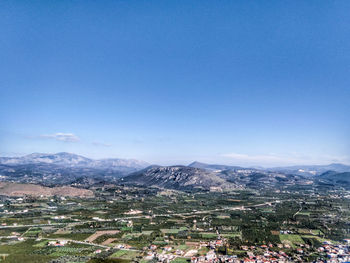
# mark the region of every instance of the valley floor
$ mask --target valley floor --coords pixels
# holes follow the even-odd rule
[[[236,190],[221,192],[185,192],[148,188],[110,185],[91,189],[95,196],[86,198],[72,197],[1,197],[0,206],[0,262],[173,262],[349,262],[350,214],[350,193],[342,188],[321,188],[310,185],[302,186],[292,186],[276,190]]]

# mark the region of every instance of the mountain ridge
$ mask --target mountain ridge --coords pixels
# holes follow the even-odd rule
[[[132,159],[120,159],[114,158],[94,160],[80,155],[63,152],[54,154],[34,153],[20,157],[0,157],[0,176],[2,181],[7,180],[16,180],[17,182],[28,183],[39,183],[45,185],[68,184],[83,176],[98,178],[108,178],[108,180],[113,181],[117,178],[121,177],[149,166],[149,164],[145,162]]]
[[[105,158],[96,160],[79,155],[64,152],[54,154],[34,153],[20,157],[0,157],[0,181],[40,184],[45,186],[68,185],[78,185],[84,187],[97,184],[101,185],[107,182],[112,183],[132,183],[140,185],[181,190],[201,189],[208,190],[214,187],[224,189],[245,187],[256,188],[278,188],[295,184],[310,184],[323,181],[336,182],[346,182],[350,166],[342,164],[279,167],[275,168],[246,168],[239,166],[215,164],[209,164],[196,161],[187,165],[159,166],[132,159]],[[330,169],[335,169],[326,175],[321,176]],[[332,178],[333,174],[345,173],[336,176]]]
[[[225,189],[229,188],[234,189],[241,187],[233,183],[228,182],[215,174],[199,168],[178,165],[176,166],[154,166],[146,168],[142,170],[129,175],[121,179],[123,183],[128,183],[140,185],[149,186],[172,189],[179,190],[187,190],[202,189],[209,190],[214,187],[221,189]]]
[[[109,167],[118,166],[144,168],[150,165],[150,164],[146,162],[133,159],[110,158],[96,159],[89,158],[76,154],[65,152],[60,152],[55,154],[39,153],[34,153],[19,157],[0,157],[0,164],[12,165],[23,164],[32,164],[39,163],[56,164],[61,166],[72,167],[102,167],[108,165]]]
[[[223,170],[242,169],[261,170],[265,171],[280,172],[296,174],[303,175],[320,175],[325,172],[329,171],[342,172],[350,172],[350,165],[339,163],[332,163],[325,165],[293,165],[289,166],[269,167],[246,167],[231,165],[215,164],[211,164],[195,161],[188,165],[189,167],[193,167],[205,169],[210,170]]]

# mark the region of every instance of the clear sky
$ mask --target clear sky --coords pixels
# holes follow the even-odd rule
[[[214,163],[273,166],[278,165],[341,162],[350,164],[350,1],[205,1],[178,0],[174,1],[87,1],[13,1],[2,0],[0,6],[0,153],[4,156],[20,155],[35,152],[71,152],[95,158],[114,157],[140,159],[157,164],[186,164],[195,160]]]

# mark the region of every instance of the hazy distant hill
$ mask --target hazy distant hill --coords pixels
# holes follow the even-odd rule
[[[9,165],[37,164],[52,164],[65,167],[85,167],[105,169],[114,169],[118,170],[127,168],[136,169],[141,169],[150,165],[145,162],[137,160],[131,159],[105,159],[95,160],[71,153],[61,152],[62,153],[51,154],[39,153],[35,153],[31,154],[21,157],[0,157],[0,164]]]
[[[284,187],[289,185],[302,184],[309,184],[313,183],[313,180],[300,175],[288,174],[277,172],[273,172],[261,170],[251,169],[234,169],[232,170],[224,170],[218,173],[217,175],[226,180],[250,188],[262,189],[263,188],[275,188]]]
[[[46,154],[40,153],[35,153],[21,157],[0,157],[0,175],[4,176],[9,179],[14,179],[20,182],[28,182],[50,184],[65,184],[75,180],[77,178],[84,176],[97,178],[104,177],[121,177],[149,166],[149,164],[143,161],[124,159],[107,159],[95,160],[78,155],[69,153]]]
[[[315,175],[319,175],[328,171],[333,171],[341,173],[344,172],[350,172],[350,166],[348,165],[341,164],[337,163],[332,163],[334,164],[324,165],[303,165],[297,166],[281,167],[269,168],[268,170],[294,174],[305,175],[311,175],[311,176]]]
[[[215,171],[222,170],[239,170],[243,169],[250,170],[262,171],[277,172],[298,175],[305,175],[310,176],[319,175],[328,171],[334,171],[339,173],[344,172],[350,172],[350,166],[338,163],[335,163],[327,165],[309,165],[291,166],[283,167],[261,168],[263,167],[255,168],[246,168],[238,166],[225,165],[217,164],[211,164],[203,163],[195,161],[187,166],[192,167],[198,168]]]
[[[74,154],[62,152],[62,153],[51,154],[39,153],[34,153],[20,157],[0,157],[0,164],[9,165],[13,165],[34,164],[53,164],[61,166],[70,167],[85,166],[89,165],[92,160],[88,158]]]
[[[202,169],[184,166],[169,166],[163,167],[158,166],[154,167],[150,167],[140,171],[132,174],[126,177],[122,178],[123,182],[130,183],[147,186],[154,186],[164,188],[175,189],[180,190],[203,189],[209,190],[212,187],[218,187],[223,189],[232,188],[230,189],[238,188],[238,185],[226,181],[215,174]]]
[[[217,164],[208,164],[195,161],[187,166],[197,168],[211,170],[220,170],[237,169],[243,169],[242,167],[236,166],[223,165]]]

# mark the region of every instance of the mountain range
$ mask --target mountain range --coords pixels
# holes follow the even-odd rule
[[[0,157],[0,164],[7,165],[13,165],[36,164],[51,164],[66,167],[80,167],[91,168],[110,169],[119,171],[125,169],[141,169],[151,165],[146,162],[132,159],[102,159],[96,160],[88,158],[75,154],[64,152],[60,153],[52,154],[38,153],[34,153],[20,157]]]
[[[311,176],[319,175],[324,173],[328,171],[333,171],[341,173],[346,172],[350,172],[350,166],[338,163],[334,163],[326,165],[309,165],[289,166],[283,167],[261,168],[263,167],[255,168],[246,168],[238,166],[233,166],[217,164],[208,164],[195,161],[188,166],[193,167],[209,170],[226,170],[249,169],[261,170],[265,171],[278,172],[292,174]]]
[[[120,184],[131,184],[181,190],[235,189],[240,188],[277,188],[297,184],[311,184],[315,182],[343,183],[349,182],[350,166],[340,164],[280,167],[274,168],[248,168],[235,166],[194,162],[188,165],[163,166],[151,165],[147,162],[130,159],[103,159],[97,160],[74,154],[62,152],[54,154],[35,153],[20,157],[0,157],[0,181],[7,181],[21,183],[29,183],[40,184],[45,186],[70,185],[82,187],[88,187],[95,184],[113,183]]]
[[[21,182],[30,182],[46,184],[48,185],[53,184],[65,184],[73,182],[78,178],[82,177],[105,178],[112,180],[116,178],[121,177],[149,166],[150,164],[142,161],[130,159],[105,159],[95,160],[78,155],[64,152],[53,154],[35,153],[20,157],[0,157],[0,175]]]
[[[221,189],[233,189],[241,187],[233,182],[229,182],[216,174],[203,169],[185,166],[168,166],[164,167],[160,166],[153,166],[132,174],[121,179],[125,183],[130,183],[145,186],[150,186],[157,187],[180,190],[193,190],[198,189],[209,190],[214,188]]]
[[[241,189],[249,187],[258,189],[267,188],[278,188],[298,184],[312,184],[310,178],[300,175],[287,174],[276,172],[261,170],[253,168],[244,168],[235,166],[215,165],[208,165],[196,162],[186,166],[152,166],[124,177],[119,180],[123,183],[140,185],[145,186],[152,186],[180,190],[193,190],[197,189],[210,190]]]
[[[295,166],[281,167],[269,168],[269,170],[273,171],[277,171],[281,172],[288,173],[303,175],[319,175],[324,173],[328,171],[333,171],[341,173],[346,172],[350,172],[350,166],[339,163],[331,163],[333,164],[323,165],[305,165]]]

